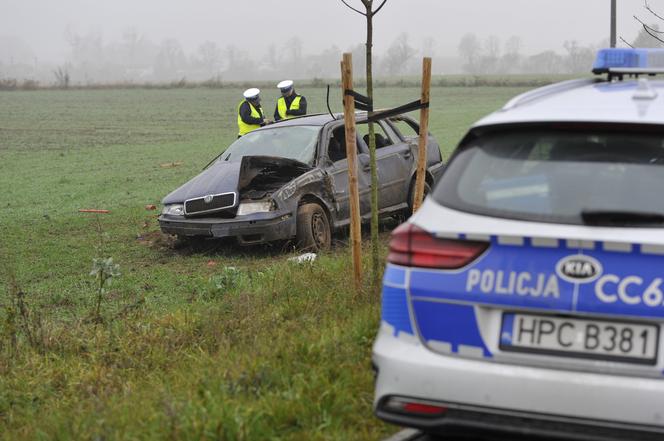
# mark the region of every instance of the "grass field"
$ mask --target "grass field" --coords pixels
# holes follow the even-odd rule
[[[241,91],[234,89],[176,89],[172,90],[101,90],[0,92],[0,424],[0,440],[64,439],[376,440],[397,430],[372,417],[371,343],[379,321],[379,299],[367,293],[358,296],[348,289],[349,257],[343,243],[309,266],[287,263],[288,254],[268,248],[246,249],[223,245],[178,249],[158,231],[156,212],[145,209],[197,173],[213,156],[236,138],[235,110]],[[493,110],[523,88],[433,88],[430,128],[447,156],[472,121]],[[121,272],[102,295],[100,318],[94,313],[100,284],[90,273],[94,257],[112,257]],[[418,99],[418,88],[380,88],[376,105],[386,107]],[[304,89],[311,111],[324,112],[325,89]],[[262,97],[271,115],[276,95],[271,90]],[[80,208],[100,208],[112,211],[104,215],[78,213]],[[332,91],[332,108],[339,111],[340,93]]]

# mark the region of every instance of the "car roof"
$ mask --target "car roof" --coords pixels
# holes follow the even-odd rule
[[[323,126],[334,121],[339,121],[343,124],[344,117],[344,113],[335,113],[333,116],[328,113],[321,113],[317,114],[312,114],[304,116],[291,118],[273,123],[269,125],[264,126],[256,130],[264,130],[269,128],[293,126]],[[367,112],[363,111],[356,111],[356,121],[359,123],[366,121],[367,116]],[[397,117],[408,117],[404,115],[397,115]],[[381,109],[377,109],[376,111],[383,110]]]
[[[300,117],[291,118],[277,122],[268,126],[264,126],[263,128],[269,127],[296,126],[304,125],[317,126],[323,126],[329,122],[334,120],[329,114],[323,113],[318,114],[313,114]]]
[[[643,78],[620,81],[609,81],[597,78],[588,78],[562,82],[527,92],[512,99],[501,109],[485,117],[473,125],[473,128],[506,124],[557,122],[580,122],[649,124],[664,125],[664,81]]]

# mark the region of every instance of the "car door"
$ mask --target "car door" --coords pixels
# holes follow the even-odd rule
[[[409,143],[398,138],[395,133],[386,129],[385,122],[380,121],[374,124],[374,130],[376,138],[376,157],[379,188],[379,210],[389,210],[407,204],[408,188],[410,177],[410,172],[413,166],[413,154]],[[363,141],[367,146],[369,141],[368,124],[358,124],[358,133],[362,134]]]
[[[419,124],[410,117],[403,115],[390,118],[386,123],[388,128],[395,133],[397,137],[409,143],[413,148],[413,152],[416,157],[417,153],[417,148],[419,141]],[[441,165],[442,161],[442,156],[440,151],[440,147],[436,139],[429,132],[427,139],[427,168]]]
[[[323,137],[324,151],[322,157],[325,171],[330,178],[334,200],[334,206],[336,210],[337,220],[342,224],[348,224],[350,216],[350,196],[348,176],[348,162],[346,152],[344,126],[340,125],[328,131]],[[358,138],[356,142],[358,150],[357,172],[358,186],[360,197],[360,211],[363,217],[368,217],[370,213],[370,176],[368,166],[368,152],[366,152]]]

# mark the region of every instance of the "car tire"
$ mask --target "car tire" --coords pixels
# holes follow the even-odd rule
[[[408,195],[408,213],[406,213],[407,218],[411,216],[413,213],[416,179],[412,179]],[[429,184],[425,181],[424,186],[424,198],[431,192],[431,188]]]
[[[301,205],[298,209],[296,223],[296,244],[299,249],[308,250],[323,250],[328,249],[331,245],[331,231],[328,217],[324,209],[319,205],[315,203],[308,203]]]

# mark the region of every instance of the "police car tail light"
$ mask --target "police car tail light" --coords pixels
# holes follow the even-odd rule
[[[448,410],[448,408],[433,402],[409,398],[395,397],[391,397],[384,403],[384,408],[389,411],[421,416],[437,416],[444,415]]]
[[[485,242],[438,238],[419,227],[412,224],[403,224],[392,232],[388,257],[388,262],[398,265],[442,269],[454,269],[463,267],[481,255],[487,248],[489,244]]]

